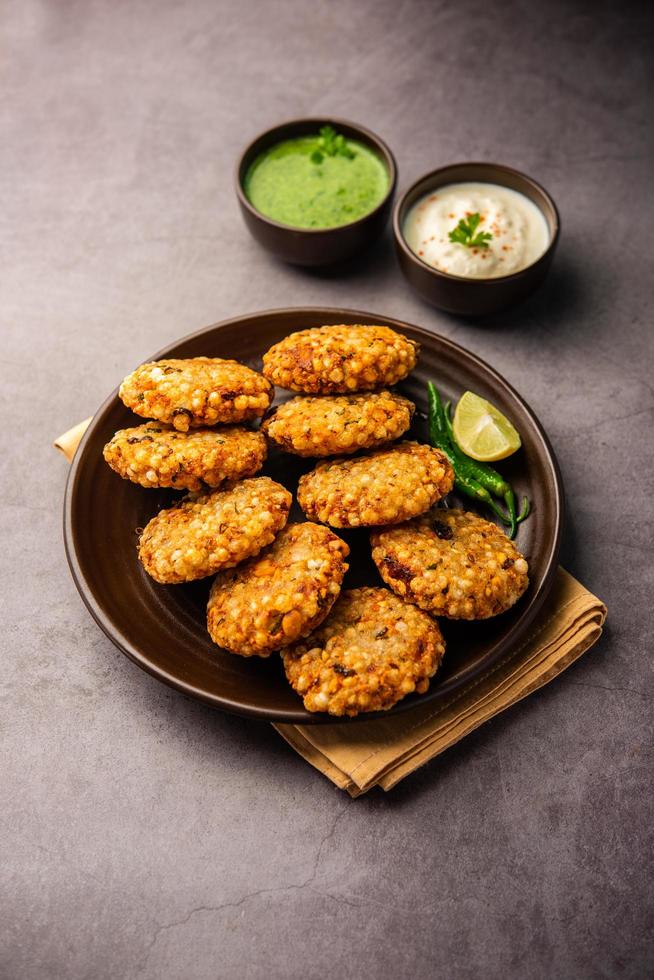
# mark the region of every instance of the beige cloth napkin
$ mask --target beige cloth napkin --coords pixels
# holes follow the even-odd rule
[[[503,660],[442,705],[423,704],[410,711],[378,720],[337,724],[300,726],[283,724],[273,726],[294,749],[338,787],[355,797],[378,785],[388,791],[401,780],[496,715],[551,681],[598,641],[607,612],[605,605],[563,569],[559,568],[551,595],[532,627],[528,639]],[[89,422],[89,418],[58,438],[54,444],[70,462]]]

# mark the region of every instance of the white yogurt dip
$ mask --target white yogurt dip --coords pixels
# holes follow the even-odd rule
[[[546,250],[550,242],[550,233],[545,217],[538,207],[525,195],[503,186],[490,183],[464,182],[440,187],[419,200],[408,213],[403,230],[406,243],[425,263],[441,271],[460,277],[480,279],[501,277],[517,272],[534,263]],[[461,219],[466,219],[477,213],[482,218],[476,231],[492,234],[486,247],[474,247],[450,241],[448,233],[455,229]]]

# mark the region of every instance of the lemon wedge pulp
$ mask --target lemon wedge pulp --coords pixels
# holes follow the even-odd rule
[[[458,402],[453,421],[454,436],[461,449],[475,460],[486,462],[501,460],[513,454],[521,445],[520,435],[512,424],[493,404],[470,391],[466,391]]]

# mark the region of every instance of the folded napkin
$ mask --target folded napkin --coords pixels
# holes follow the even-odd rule
[[[559,567],[552,591],[545,606],[537,618],[526,641],[482,676],[441,704],[422,704],[409,711],[377,720],[348,723],[304,726],[281,724],[273,726],[294,749],[338,787],[355,797],[378,785],[388,791],[401,780],[490,719],[552,680],[598,641],[607,612],[603,603],[563,569]],[[58,438],[54,444],[70,462],[91,419],[87,419]]]

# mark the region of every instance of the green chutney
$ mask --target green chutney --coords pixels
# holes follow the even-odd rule
[[[347,224],[371,212],[385,197],[389,188],[389,175],[381,158],[367,146],[355,140],[344,141],[349,155],[339,153],[332,155],[321,152],[320,136],[290,138],[272,146],[256,158],[246,173],[244,184],[245,194],[252,205],[262,214],[280,223],[299,228],[331,228]]]

